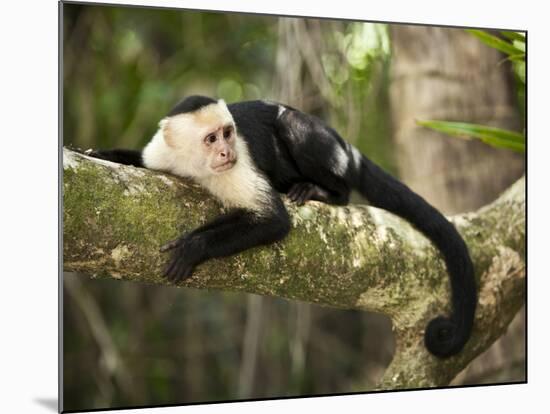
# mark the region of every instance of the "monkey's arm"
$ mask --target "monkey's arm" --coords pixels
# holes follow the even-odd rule
[[[162,251],[173,250],[172,256],[165,270],[165,276],[171,281],[176,283],[189,277],[197,265],[209,259],[234,255],[250,248],[275,242],[284,238],[290,229],[290,222],[288,214],[278,195],[275,195],[277,199],[274,203],[273,210],[268,216],[260,216],[256,213],[247,210],[239,209],[219,217],[188,234],[184,234],[178,239],[163,246]]]

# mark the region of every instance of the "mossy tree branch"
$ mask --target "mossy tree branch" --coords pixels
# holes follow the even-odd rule
[[[430,319],[449,310],[449,280],[442,259],[432,245],[406,222],[384,211],[368,206],[335,207],[315,202],[300,207],[287,203],[293,226],[291,233],[283,242],[247,251],[231,258],[212,260],[198,267],[192,277],[180,285],[187,287],[230,290],[295,299],[335,307],[380,312],[391,316],[396,337],[396,354],[378,387],[382,389],[411,388],[447,385],[458,372],[500,337],[524,301],[525,284],[525,182],[522,178],[494,202],[476,212],[455,216],[451,219],[467,242],[474,262],[480,293],[473,337],[460,355],[442,361],[428,354],[423,345],[424,328]],[[161,284],[169,284],[160,275],[167,257],[158,251],[160,245],[222,213],[223,208],[197,184],[165,174],[97,160],[64,148],[63,161],[64,170],[63,181],[64,227],[63,240],[64,269],[104,277]]]

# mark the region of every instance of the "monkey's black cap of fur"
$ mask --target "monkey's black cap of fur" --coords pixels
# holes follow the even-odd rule
[[[209,97],[197,95],[192,95],[194,96],[189,96],[180,101],[176,106],[174,106],[167,116],[174,116],[180,114],[194,112],[206,106],[217,102],[216,100]]]

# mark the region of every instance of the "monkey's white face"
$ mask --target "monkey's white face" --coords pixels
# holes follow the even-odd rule
[[[223,100],[219,100],[192,113],[186,113],[167,117],[160,122],[159,129],[151,141],[144,149],[142,154],[145,167],[155,170],[164,171],[180,176],[192,178],[206,188],[227,206],[244,208],[262,212],[269,203],[270,185],[263,175],[257,172],[250,156],[246,142],[238,133],[232,116]]]
[[[163,119],[160,125],[166,145],[173,151],[177,159],[177,167],[183,174],[199,178],[220,174],[234,167],[237,161],[237,152],[236,147],[237,133],[234,121],[224,101],[220,100],[216,103],[204,107],[192,113],[185,113]]]

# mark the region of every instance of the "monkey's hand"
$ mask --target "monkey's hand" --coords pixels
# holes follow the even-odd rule
[[[170,281],[176,284],[188,278],[192,275],[194,268],[203,261],[204,251],[203,241],[199,236],[191,234],[185,235],[164,245],[160,249],[161,252],[165,252],[172,251],[172,255],[164,271],[164,276]]]

